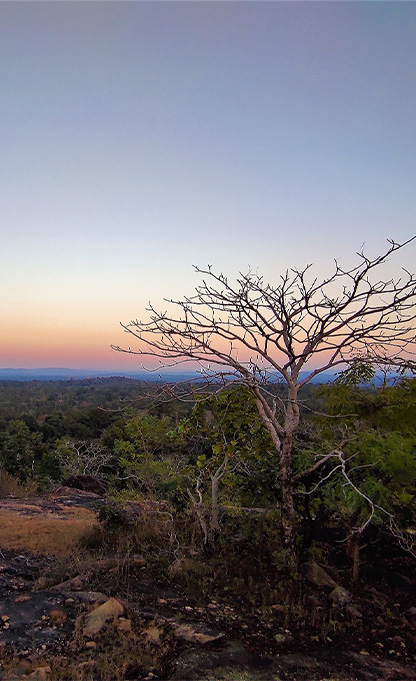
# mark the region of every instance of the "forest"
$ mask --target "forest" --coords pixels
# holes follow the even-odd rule
[[[172,584],[186,593],[189,612],[205,612],[204,619],[221,625],[228,636],[245,642],[252,655],[267,656],[321,647],[407,663],[416,660],[415,609],[412,604],[416,590],[414,571],[416,556],[416,378],[378,373],[358,364],[339,372],[331,383],[305,385],[299,392],[300,424],[293,441],[293,489],[295,509],[295,562],[289,561],[281,520],[281,474],[271,436],[259,417],[253,396],[245,386],[195,383],[178,386],[116,378],[35,382],[0,382],[0,493],[2,501],[46,497],[67,486],[97,492],[97,525],[89,529],[63,561],[56,558],[60,582],[70,579],[97,558],[115,561],[115,567],[89,587],[128,600],[143,581],[143,564],[148,580]],[[75,678],[212,678],[207,676],[172,676],[172,659],[178,652],[171,649],[144,671],[138,662],[122,674],[107,664]],[[247,675],[240,678],[324,678],[321,671],[308,669],[291,676]],[[285,400],[285,387],[277,381],[266,386],[272,399]],[[404,676],[376,676],[373,668],[371,678],[412,678]],[[56,678],[67,678],[57,663]],[[141,560],[140,574],[135,574],[134,561]],[[338,675],[336,679],[368,677]],[[2,537],[1,549],[10,548]]]

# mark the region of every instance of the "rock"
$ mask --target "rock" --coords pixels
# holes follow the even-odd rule
[[[97,647],[97,643],[94,641],[90,641],[86,642],[86,648],[91,649],[95,649]]]
[[[124,608],[118,600],[114,598],[111,598],[91,612],[86,619],[83,631],[83,636],[87,637],[91,637],[97,634],[105,625],[108,620],[115,620],[124,613]]]
[[[27,678],[28,670],[28,666],[19,665],[11,669],[7,672],[4,677],[8,681],[13,681],[17,680],[20,681]]]
[[[117,628],[121,631],[126,632],[130,632],[132,628],[132,625],[131,620],[127,619],[123,617],[118,618]]]
[[[189,642],[202,644],[202,645],[216,641],[224,637],[225,633],[209,627],[202,623],[182,623],[173,621],[171,624],[173,628],[175,636],[180,639],[185,640]]]
[[[312,562],[304,564],[305,575],[306,579],[317,586],[322,587],[327,587],[333,589],[337,587],[336,583],[322,567],[315,562]]]
[[[337,606],[342,607],[351,601],[351,595],[347,590],[340,586],[336,586],[333,590],[329,595],[329,599],[333,602],[333,604]]]
[[[143,634],[146,638],[148,642],[155,644],[159,644],[160,642],[160,636],[161,632],[160,631],[157,627],[153,626],[148,628],[142,632]]]
[[[63,486],[77,489],[95,494],[99,496],[104,496],[107,490],[105,486],[101,481],[96,478],[92,477],[94,476],[80,474],[78,475],[73,475],[63,482]]]
[[[75,577],[70,579],[53,586],[51,590],[64,590],[77,591],[81,590],[83,586],[84,578],[79,575]]]
[[[352,619],[362,619],[363,617],[362,613],[360,612],[356,606],[350,603],[348,603],[345,608],[346,612],[350,615]]]
[[[50,666],[46,666],[44,667],[40,667],[34,670],[32,673],[28,675],[27,679],[32,681],[47,681],[48,678],[51,672],[51,668]]]
[[[416,616],[416,607],[412,606],[413,607],[410,607],[407,611],[408,614],[414,616]]]

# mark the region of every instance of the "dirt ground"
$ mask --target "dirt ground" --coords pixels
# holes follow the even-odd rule
[[[189,575],[180,563],[158,576],[144,556],[132,555],[122,557],[87,555],[80,547],[80,539],[97,527],[96,513],[103,501],[95,495],[62,487],[48,496],[26,499],[9,498],[0,501],[0,679],[87,680],[107,681],[160,679],[216,681],[416,681],[416,587],[409,562],[380,569],[350,589],[338,584],[334,575],[328,577],[328,584],[315,584],[303,576],[292,593],[282,600],[279,588],[265,581],[259,585],[247,583],[247,593],[233,591],[238,575],[229,570],[216,594],[215,579],[211,579],[209,591],[202,585],[206,577],[193,578],[193,588],[189,588]],[[123,613],[111,617],[95,635],[85,635],[85,624],[90,614],[112,598],[119,603]],[[287,606],[290,602],[293,613],[298,607],[298,614],[288,621]],[[330,594],[339,601],[330,603]]]

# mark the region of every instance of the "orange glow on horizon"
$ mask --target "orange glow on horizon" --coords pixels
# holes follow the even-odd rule
[[[139,347],[139,341],[125,331],[117,324],[105,325],[103,320],[93,326],[83,325],[83,328],[71,326],[67,321],[55,320],[47,325],[18,323],[2,329],[0,340],[0,368],[38,368],[55,367],[59,368],[109,370],[132,372],[141,371],[145,369],[153,370],[186,371],[195,371],[198,366],[195,361],[181,362],[178,366],[166,367],[158,359],[149,356],[124,353],[113,350],[110,345],[117,345],[123,348],[131,348],[133,352]],[[242,362],[248,362],[250,353],[243,347],[237,354]],[[216,346],[226,353],[231,349],[225,340]],[[321,354],[319,365],[325,364],[325,353]],[[207,356],[206,362],[215,363]],[[317,364],[312,359],[311,364]]]

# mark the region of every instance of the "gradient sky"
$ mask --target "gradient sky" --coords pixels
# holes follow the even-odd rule
[[[388,237],[403,241],[416,232],[416,4],[404,2],[146,2],[0,2],[0,206],[0,367],[140,368],[138,359],[110,351],[109,345],[132,343],[119,329],[119,322],[141,317],[148,300],[163,309],[162,298],[190,294],[198,281],[191,264],[211,265],[231,276],[252,266],[274,282],[287,267],[315,263],[317,276],[327,272],[335,256],[346,266],[356,262],[355,253],[365,241],[370,256],[384,249]],[[391,265],[413,267],[416,248],[412,246]]]

